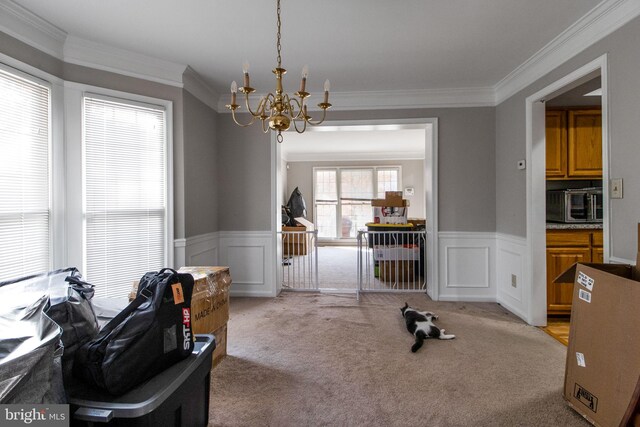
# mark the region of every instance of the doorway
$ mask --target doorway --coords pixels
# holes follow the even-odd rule
[[[389,169],[400,172],[396,168],[402,161],[389,153],[398,145],[392,145],[386,140],[387,153],[378,153],[364,163],[356,161],[357,157],[353,149],[361,135],[369,135],[373,132],[386,133],[414,132],[420,135],[418,153],[421,157],[420,168],[420,182],[400,182],[398,190],[403,192],[406,186],[419,191],[418,198],[422,216],[427,218],[427,293],[437,301],[437,123],[437,119],[409,119],[405,120],[365,120],[328,122],[324,125],[307,131],[305,135],[287,134],[283,143],[273,149],[272,173],[273,205],[280,213],[280,205],[286,204],[289,190],[299,185],[297,178],[287,179],[287,166],[300,168],[298,163],[305,162],[296,150],[288,151],[284,144],[289,143],[296,147],[303,146],[306,135],[318,137],[321,133],[326,136],[340,132],[353,136],[334,146],[325,143],[323,151],[312,152],[312,158],[330,170],[328,162],[335,161],[336,153],[340,161],[338,166],[343,169],[347,179],[372,174],[374,182],[383,181],[381,177],[388,175]],[[360,216],[353,213],[364,208],[353,207],[354,200],[333,203],[333,199],[320,200],[325,220],[317,220],[318,216],[314,188],[313,166],[309,162],[304,166],[309,170],[304,179],[309,183],[304,194],[310,217],[314,224],[321,226],[326,238],[320,238],[318,265],[328,274],[319,273],[320,287],[335,290],[346,289],[350,292],[355,292],[357,283],[356,254],[357,226],[352,225],[347,233],[345,218],[352,222],[360,220]],[[277,237],[274,264],[278,265],[282,251]],[[278,217],[273,225],[275,235],[282,227]],[[373,194],[366,197],[377,198],[378,186],[376,183]],[[353,258],[351,265],[341,265],[340,260],[347,260]],[[338,215],[326,217],[333,209]],[[281,276],[275,279],[281,287]],[[339,283],[339,287],[334,286],[331,282]],[[355,199],[359,197],[345,197]]]
[[[607,56],[602,56],[527,98],[526,103],[527,138],[527,164],[530,165],[527,171],[527,247],[530,263],[528,278],[530,289],[528,297],[528,323],[538,326],[547,326],[548,302],[547,285],[549,272],[547,262],[547,219],[546,202],[547,190],[547,172],[546,129],[547,103],[559,98],[564,94],[569,94],[574,89],[583,85],[599,76],[601,89],[601,124],[602,174],[601,178],[602,196],[602,260],[606,262],[609,257],[610,240],[609,227],[609,183],[608,158],[609,146],[608,142],[607,87]]]

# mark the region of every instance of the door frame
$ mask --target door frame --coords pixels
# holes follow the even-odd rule
[[[337,129],[344,127],[367,126],[373,129],[377,127],[392,128],[399,130],[406,129],[423,129],[425,133],[424,186],[425,196],[425,215],[429,220],[426,225],[427,237],[426,254],[427,266],[427,293],[434,301],[438,300],[439,283],[438,264],[438,118],[416,118],[414,119],[381,119],[359,120],[344,120],[326,121],[321,128],[309,128],[305,131],[326,131],[333,126]],[[271,132],[271,209],[271,225],[273,240],[271,262],[273,266],[279,266],[282,252],[282,242],[277,238],[281,228],[280,207],[282,203],[282,162],[281,147],[275,140],[275,134]],[[272,276],[276,296],[281,290],[282,276],[282,268],[275,268]]]
[[[604,261],[608,262],[611,249],[609,187],[609,156],[610,146],[609,142],[608,87],[608,55],[604,54],[530,96],[526,98],[526,161],[528,165],[526,177],[526,243],[529,262],[527,273],[529,288],[527,315],[527,323],[537,326],[545,326],[547,321],[546,262],[546,245],[545,148],[545,100],[558,95],[573,87],[578,82],[597,72],[600,73],[602,92],[601,102],[602,114],[603,198],[603,229]]]

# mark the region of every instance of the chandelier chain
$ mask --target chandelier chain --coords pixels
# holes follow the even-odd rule
[[[277,0],[277,58],[278,68],[281,68],[281,20],[280,15],[281,11],[280,4],[280,0]]]

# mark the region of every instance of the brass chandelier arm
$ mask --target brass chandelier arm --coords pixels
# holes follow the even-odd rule
[[[262,97],[258,104],[257,109],[255,112],[251,109],[249,99],[249,93],[245,93],[245,101],[246,107],[248,111],[252,116],[256,117],[260,117],[263,113],[265,109],[267,97]]]
[[[299,120],[295,119],[296,120],[293,120],[294,127],[297,133],[304,133],[306,129],[308,121],[301,118]],[[298,128],[298,122],[301,121],[303,122],[302,129]]]
[[[323,113],[322,117],[319,121],[315,122],[311,120],[313,119],[311,117],[307,117],[305,121],[312,125],[318,125],[324,122],[326,117],[326,110],[330,107],[323,108],[322,106]]]
[[[232,117],[235,123],[240,126],[243,127],[247,127],[253,124],[257,117],[252,115],[252,116],[251,120],[247,123],[244,124],[239,122],[238,121],[235,115],[235,108],[233,108],[232,110],[231,108]]]

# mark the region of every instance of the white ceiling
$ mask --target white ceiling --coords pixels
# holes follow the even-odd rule
[[[331,80],[332,93],[381,93],[427,90],[461,89],[465,91],[493,87],[596,6],[601,0],[419,0],[387,1],[379,0],[282,0],[282,65],[289,70],[285,82],[285,91],[297,90],[300,69],[307,63],[310,69],[309,90],[319,92],[326,77]],[[276,64],[275,37],[275,0],[14,0],[20,5],[62,30],[69,36],[139,53],[166,61],[191,66],[216,94],[226,93],[232,80],[241,81],[241,69],[244,59],[251,63],[252,86],[263,92],[272,91],[274,84],[271,70]]]

